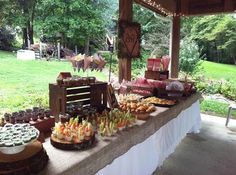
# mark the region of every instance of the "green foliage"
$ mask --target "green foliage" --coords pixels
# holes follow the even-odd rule
[[[236,100],[236,85],[234,82],[225,80],[211,80],[203,76],[195,76],[194,78],[196,82],[196,86],[198,90],[204,93],[211,94],[221,94],[225,97],[232,100]]]
[[[18,27],[20,28],[19,32],[23,39],[24,46],[27,46],[27,35],[29,37],[31,44],[34,42],[34,35],[39,38],[42,35],[46,36],[50,41],[56,42],[59,39],[65,47],[74,48],[74,44],[78,46],[80,51],[90,40],[94,47],[101,48],[104,46],[104,36],[107,24],[112,25],[110,21],[114,12],[114,0],[111,1],[107,0],[92,1],[88,0],[67,0],[69,1],[61,0],[2,0],[0,4],[1,15],[0,20],[0,26],[8,25],[14,28]],[[111,6],[113,11],[108,10]]]
[[[14,43],[15,36],[13,32],[9,28],[3,27],[1,28],[0,26],[0,49],[3,50],[11,50],[12,47]]]
[[[185,74],[190,74],[190,75],[195,73],[200,70],[201,59],[199,51],[199,48],[195,42],[190,40],[186,38],[185,38],[182,40],[181,41],[180,58],[179,63],[180,61],[179,67],[180,71],[187,73]]]
[[[211,94],[221,94],[225,97],[234,100],[236,100],[236,70],[236,66],[232,65],[223,64],[204,61],[201,66],[202,66],[202,70],[200,74],[194,75],[193,79],[196,81],[196,85],[198,90],[204,93]]]
[[[234,84],[236,84],[236,67],[235,65],[223,64],[217,63],[206,61],[204,61],[201,65],[204,71],[203,73],[205,77],[208,77],[210,79],[219,80],[224,79],[230,81]]]
[[[197,41],[198,45],[202,46],[203,47],[202,54],[206,55],[207,59],[210,61],[225,63],[236,63],[236,56],[235,52],[236,46],[236,21],[233,15],[215,15],[213,16],[209,16],[194,18],[192,21],[192,27],[189,32],[191,32],[190,33],[189,37],[194,40]]]
[[[201,112],[213,115],[221,116],[222,117],[226,117],[227,115],[228,110],[228,106],[229,104],[221,102],[214,100],[206,100],[206,99],[202,101],[200,105],[201,111]],[[236,118],[236,111],[233,111],[232,114],[233,118]]]
[[[142,32],[142,47],[145,51],[149,52],[149,56],[154,50],[160,50],[162,51],[162,55],[168,55],[169,44],[170,32],[171,21],[169,17],[164,18],[153,12],[136,4],[135,3],[133,8],[134,8],[133,12],[134,12],[133,16],[133,20],[141,24]]]
[[[132,79],[133,77],[134,79],[138,77],[144,77],[144,73],[146,69],[146,65],[147,59],[148,59],[150,55],[148,51],[145,51],[143,48],[141,51],[141,57],[136,59],[132,60],[132,66],[131,64],[132,73],[131,71],[132,75]]]
[[[34,29],[33,24],[34,26],[35,9],[37,4],[39,0],[3,0],[4,2],[2,5],[1,15],[2,15],[1,21],[3,26],[10,26],[13,28],[19,28],[21,29],[20,34],[22,35],[23,41],[23,45],[25,48],[28,44],[28,40],[27,39],[28,37],[31,44],[35,41],[33,41],[34,37],[33,38],[34,33]]]
[[[70,46],[78,45],[79,46],[84,46],[88,39],[89,40],[94,41],[102,35],[104,36],[106,22],[103,17],[103,13],[106,9],[110,3],[106,0],[100,1],[80,0],[82,1],[70,0],[69,2],[62,0],[56,0],[58,1],[50,0],[42,0],[40,4],[37,6],[38,14],[39,14],[36,19],[37,24],[36,25],[37,31],[42,31],[44,36],[51,38],[55,41],[59,38],[63,44],[63,45]]]

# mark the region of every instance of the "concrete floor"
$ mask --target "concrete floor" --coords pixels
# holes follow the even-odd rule
[[[165,160],[163,166],[156,171],[153,175],[236,175],[236,120],[230,120],[228,128],[225,127],[225,123],[226,119],[202,114],[202,128],[200,134],[191,134],[186,137],[177,147],[175,151],[169,158]]]

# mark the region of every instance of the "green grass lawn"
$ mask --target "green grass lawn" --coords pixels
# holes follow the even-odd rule
[[[214,115],[222,117],[226,117],[228,112],[228,104],[226,103],[221,102],[213,100],[203,100],[201,103],[201,112],[212,115]],[[236,112],[235,109],[232,113],[232,118],[236,119]]]
[[[222,79],[229,80],[232,82],[234,82],[236,85],[236,65],[232,65],[216,63],[207,61],[204,61],[202,65],[204,70],[204,75],[209,78],[218,80]]]
[[[232,86],[236,86],[236,66],[234,65],[223,64],[206,61],[204,61],[202,65],[204,70],[203,74],[206,78],[216,80],[228,80],[231,82]],[[203,100],[201,104],[201,112],[202,112],[214,115],[225,117],[227,116],[228,108],[228,104],[224,103],[214,100]],[[234,110],[233,115],[235,119],[236,117],[236,113]]]
[[[56,81],[56,78],[59,72],[68,71],[74,74],[86,77],[87,73],[79,72],[74,73],[71,65],[69,62],[61,61],[48,61],[38,60],[28,61],[16,60],[16,54],[9,52],[0,51],[0,115],[7,111],[10,112],[16,111],[37,105],[48,105],[48,84]],[[88,75],[91,76],[96,76],[100,80],[106,80],[107,78],[105,74],[101,72],[89,72]]]

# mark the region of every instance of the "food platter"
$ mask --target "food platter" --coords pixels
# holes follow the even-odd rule
[[[109,111],[104,111],[103,113],[98,116],[97,116],[96,120],[97,126],[96,126],[98,134],[102,139],[107,138],[114,136],[120,131],[124,130],[124,129],[133,127],[136,123],[136,116],[131,113],[128,111],[122,111],[118,109],[113,109],[108,112]]]
[[[177,104],[179,102],[176,100],[172,100],[160,98],[154,97],[143,97],[141,100],[142,102],[155,105],[155,106],[164,107],[171,107]]]
[[[89,137],[85,137],[83,141],[79,142],[70,142],[63,140],[59,139],[52,135],[50,138],[50,141],[52,145],[56,148],[64,150],[82,150],[87,149],[93,146],[95,142],[95,134],[93,134],[93,135]]]
[[[155,111],[157,109],[151,104],[140,102],[120,102],[119,104],[119,108],[124,111],[130,111],[132,113],[150,113]]]
[[[37,129],[29,124],[9,124],[9,123],[2,127],[0,129],[0,151],[5,154],[16,154],[24,150],[26,145],[30,144],[37,140],[38,137],[40,133]]]
[[[92,127],[91,123],[86,120],[83,120],[82,123],[78,123],[78,118],[70,118],[70,121],[65,123],[60,123],[62,122],[55,123],[55,127],[54,127],[50,138],[51,144],[55,147],[59,149],[66,150],[80,150],[88,148],[92,146],[95,142],[95,134]]]

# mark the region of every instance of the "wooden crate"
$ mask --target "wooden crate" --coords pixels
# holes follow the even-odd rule
[[[93,107],[96,107],[99,112],[107,108],[107,83],[101,82],[96,82],[96,83],[84,86],[76,86],[66,87],[60,86],[56,84],[49,84],[49,104],[51,111],[52,115],[55,116],[57,122],[59,114],[65,115],[67,111],[66,112],[67,105],[80,102],[83,106],[85,105],[89,105]]]
[[[150,96],[154,95],[155,91],[154,92],[155,88],[151,87],[144,86],[132,85],[127,85],[127,92],[130,93],[138,94],[144,96]]]
[[[145,78],[149,79],[160,80],[165,80],[169,78],[169,71],[154,71],[148,70],[146,71],[145,72]]]

